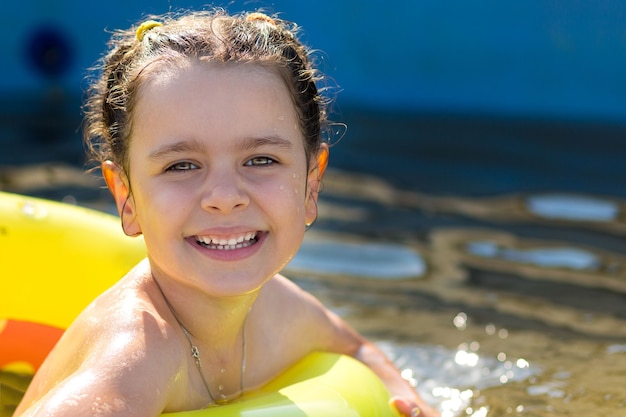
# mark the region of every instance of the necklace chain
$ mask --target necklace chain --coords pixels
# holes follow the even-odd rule
[[[216,400],[211,390],[204,373],[200,358],[199,348],[193,344],[191,336],[189,332],[179,319],[157,280],[153,276],[153,279],[170,311],[184,334],[190,346],[191,354],[204,386],[212,402],[207,406],[223,404],[231,400],[225,398]],[[246,366],[246,334],[245,330],[247,321],[247,314],[242,325],[242,356],[239,393],[238,398],[240,398],[243,394],[243,390],[244,386],[243,382]],[[222,385],[219,386],[221,392]]]

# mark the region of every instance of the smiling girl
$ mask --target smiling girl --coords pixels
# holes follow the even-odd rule
[[[436,415],[404,380],[380,351],[307,293],[279,274],[299,248],[306,229],[316,219],[319,185],[328,161],[328,146],[321,140],[325,117],[324,103],[316,87],[319,75],[312,67],[306,50],[287,23],[258,13],[229,16],[222,12],[198,13],[146,22],[135,31],[118,32],[103,63],[101,78],[94,84],[87,104],[86,137],[117,205],[125,234],[144,236],[148,256],[113,287],[94,301],[72,324],[36,376],[15,415],[32,416],[57,415],[150,416],[217,405],[237,399],[245,392],[259,388],[312,351],[329,351],[355,356],[377,373],[393,396],[392,402],[403,415]]]

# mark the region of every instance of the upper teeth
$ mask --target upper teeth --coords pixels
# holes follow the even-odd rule
[[[222,238],[207,236],[197,236],[197,240],[207,245],[228,246],[234,246],[245,241],[250,241],[256,237],[256,232],[248,232],[248,233],[237,236],[226,238]]]

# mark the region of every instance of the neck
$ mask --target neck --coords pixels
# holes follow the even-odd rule
[[[249,312],[257,296],[257,292],[234,297],[220,298],[207,295],[194,288],[187,287],[182,285],[177,287],[176,290],[171,290],[171,284],[165,280],[160,280],[156,277],[151,277],[164,302],[180,325],[195,339],[200,343],[210,345],[217,351],[223,350],[230,351],[240,340],[241,333]]]
[[[196,330],[196,337],[192,336],[191,332],[182,321],[156,277],[152,276],[152,280],[157,288],[165,304],[183,333],[189,344],[190,352],[200,375],[205,388],[210,398],[209,405],[225,403],[244,394],[244,377],[246,365],[246,323],[250,309],[255,297],[239,297],[235,300],[231,300],[230,309],[221,308],[220,312],[229,311],[221,316],[208,316],[200,315],[200,317],[211,317],[213,322],[217,321],[221,325],[206,325],[201,327],[197,323],[201,321],[188,319],[189,323],[194,323],[196,329],[211,329],[211,332]],[[224,385],[220,382],[221,378],[212,374],[207,377],[205,373],[198,344],[194,339],[200,342],[204,336],[206,345],[212,347],[204,353],[212,352],[213,361],[209,361],[212,370],[220,369],[219,374],[224,374],[227,367],[233,363],[234,359],[232,355],[239,353],[241,367],[239,371],[239,383],[235,394],[225,394]],[[212,384],[217,386],[217,393],[210,388]],[[224,318],[224,322],[220,321],[219,317]],[[188,308],[180,311],[188,311]]]

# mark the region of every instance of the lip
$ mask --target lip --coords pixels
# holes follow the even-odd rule
[[[251,256],[259,250],[267,237],[268,232],[247,230],[239,232],[231,231],[213,231],[207,232],[186,238],[187,243],[204,255],[216,260],[225,261],[235,261],[242,260]]]

